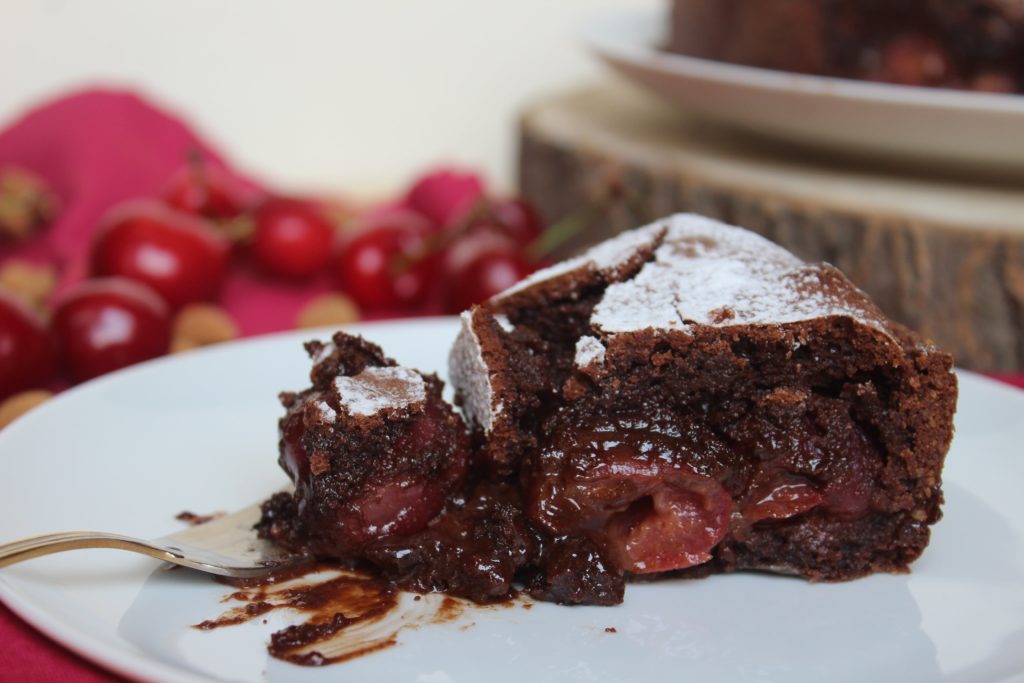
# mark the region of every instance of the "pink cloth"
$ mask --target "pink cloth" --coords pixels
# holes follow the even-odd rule
[[[178,120],[131,93],[103,90],[86,90],[44,105],[28,113],[0,133],[0,166],[17,165],[32,171],[47,181],[60,200],[61,210],[55,223],[26,245],[0,247],[0,262],[11,256],[52,263],[57,266],[64,286],[86,275],[87,248],[95,226],[106,211],[123,199],[158,195],[174,172],[182,167],[194,150],[199,150],[210,164],[225,167],[221,157]]]
[[[124,199],[156,195],[193,149],[200,149],[210,163],[225,166],[222,158],[179,120],[132,94],[105,90],[88,90],[58,100],[29,113],[0,134],[0,167],[12,163],[28,168],[49,182],[64,206],[59,220],[31,243],[16,248],[0,246],[0,262],[12,256],[55,263],[61,271],[61,286],[65,288],[86,275],[86,251],[94,226],[111,206]],[[124,680],[101,669],[45,638],[0,604],[0,681],[75,683],[91,683]],[[221,295],[221,302],[237,321],[244,336],[293,328],[298,309],[311,298],[330,289],[328,276],[295,286],[266,279],[244,267],[233,268]],[[1024,375],[1004,375],[997,378],[1024,388]],[[256,192],[258,185],[245,181]]]

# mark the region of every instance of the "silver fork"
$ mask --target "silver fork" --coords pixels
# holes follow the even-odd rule
[[[259,504],[254,504],[239,511],[164,537],[148,540],[101,532],[63,532],[33,537],[0,546],[0,568],[37,557],[70,550],[93,548],[108,548],[132,551],[175,564],[218,575],[240,578],[258,577],[273,571],[287,568],[308,560],[306,556],[288,552],[258,537],[253,527],[260,518]]]

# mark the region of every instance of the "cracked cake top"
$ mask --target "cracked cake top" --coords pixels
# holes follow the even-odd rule
[[[526,306],[549,306],[556,301],[572,301],[598,294],[583,332],[575,341],[575,365],[581,369],[603,362],[605,350],[620,335],[653,330],[692,336],[701,328],[770,327],[836,317],[849,319],[857,326],[873,330],[894,353],[901,353],[891,325],[880,310],[835,267],[822,263],[807,263],[757,234],[693,214],[677,214],[614,237],[577,256],[536,273],[472,311],[463,314],[463,327],[449,360],[452,380],[462,391],[463,408],[471,421],[488,432],[506,407],[492,384],[494,359],[479,336],[486,333],[485,318],[500,318],[501,329],[509,334],[513,327],[506,316]]]

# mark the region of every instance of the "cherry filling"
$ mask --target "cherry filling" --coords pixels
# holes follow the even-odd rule
[[[705,562],[711,558],[710,552],[725,536],[733,506],[731,498],[722,486],[713,480],[705,477],[695,477],[689,481],[668,483],[656,486],[650,494],[636,500],[625,509],[612,515],[604,526],[605,544],[611,558],[620,569],[638,574],[661,572],[693,566]]]
[[[604,547],[611,560],[622,570],[638,573],[660,572],[692,566],[710,560],[710,552],[727,533],[733,506],[732,497],[723,485],[734,474],[727,446],[711,432],[690,424],[683,429],[662,420],[650,420],[638,415],[620,415],[613,418],[584,418],[572,428],[555,428],[552,438],[530,467],[526,485],[527,511],[533,521],[555,536],[585,534]]]
[[[692,567],[710,560],[715,547],[730,534],[740,537],[755,524],[782,521],[818,509],[843,520],[865,515],[871,504],[871,492],[880,458],[868,437],[845,412],[837,413],[830,399],[822,399],[822,404],[808,412],[779,421],[755,420],[736,412],[720,427],[710,416],[706,405],[697,416],[676,416],[654,410],[645,413],[621,413],[610,416],[573,415],[567,409],[547,423],[548,440],[525,467],[524,492],[529,519],[554,536],[587,536],[599,545],[620,570],[642,575]]]

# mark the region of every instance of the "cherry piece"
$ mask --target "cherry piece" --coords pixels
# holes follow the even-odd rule
[[[54,374],[56,361],[54,344],[44,324],[36,314],[15,298],[0,291],[0,399],[27,389],[44,385]]]
[[[810,481],[802,477],[781,472],[772,472],[770,467],[765,467],[758,471],[748,490],[746,498],[749,502],[742,508],[743,519],[750,524],[765,520],[782,520],[808,511],[822,504],[824,497]]]
[[[839,444],[827,468],[829,479],[823,490],[825,507],[832,515],[842,519],[855,519],[864,515],[871,507],[874,484],[880,462],[876,448],[862,429],[851,423],[844,434],[833,435],[833,440]]]
[[[439,228],[446,228],[460,218],[484,197],[484,184],[478,175],[451,169],[439,169],[423,176],[414,182],[405,199],[405,205],[427,217]]]
[[[380,215],[366,222],[361,231],[344,246],[334,266],[334,273],[340,287],[345,291],[364,309],[371,311],[413,309],[423,304],[429,296],[436,268],[433,256],[429,254],[424,240],[430,229],[429,222],[415,212],[404,210],[394,210]]]
[[[613,515],[605,526],[609,555],[620,569],[638,574],[662,572],[699,565],[711,559],[711,551],[726,535],[732,510],[732,500],[727,491],[715,481],[706,477],[684,476],[655,487],[648,496],[639,498],[623,511]]]
[[[287,278],[300,279],[312,276],[326,267],[330,259],[334,233],[333,225],[315,204],[297,199],[278,197],[267,200],[261,205],[255,214],[255,227],[250,247],[253,258],[260,268],[271,274]]]
[[[536,459],[530,463],[525,491],[530,519],[554,535],[592,534],[618,569],[635,573],[653,573],[689,567],[710,560],[712,550],[727,534],[733,508],[732,497],[720,482],[731,469],[725,462],[733,457],[728,447],[709,431],[694,422],[681,429],[673,425],[668,415],[653,420],[640,413],[609,417],[583,416],[568,420],[571,410],[553,418],[560,422]]]
[[[481,252],[449,276],[449,312],[458,313],[486,300],[510,287],[531,273],[535,269],[519,253],[509,250],[494,249]]]
[[[511,198],[492,202],[489,207],[491,221],[520,246],[525,247],[535,240],[543,231],[542,223],[535,209],[522,198]]]
[[[1013,94],[1017,92],[1017,84],[1012,75],[998,71],[986,71],[978,73],[974,76],[970,83],[970,89],[976,91],[981,92],[1001,94]]]
[[[175,310],[190,302],[213,299],[225,276],[230,248],[229,243],[216,235],[204,220],[172,209],[154,200],[134,200],[118,206],[104,219],[93,244],[91,256],[92,269],[95,275],[127,277],[146,284],[159,294]]]
[[[177,210],[215,220],[224,220],[237,217],[245,211],[247,202],[246,192],[237,181],[223,169],[205,162],[200,158],[186,165],[174,174],[162,194],[163,201]]]
[[[60,346],[62,360],[75,380],[83,381],[166,353],[170,339],[170,314],[167,306],[155,292],[138,282],[122,278],[106,278],[84,281],[56,303],[52,326]]]
[[[933,86],[945,84],[952,74],[952,63],[948,53],[940,42],[923,35],[908,33],[893,37],[883,48],[879,72],[875,75],[877,79],[896,84],[920,86]]]

